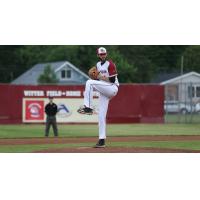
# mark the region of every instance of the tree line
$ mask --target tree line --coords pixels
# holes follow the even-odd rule
[[[181,61],[181,57],[184,56],[184,72],[195,71],[200,73],[200,46],[196,45],[192,46],[186,45],[101,45],[108,49],[108,58],[111,58],[117,66],[120,82],[129,83],[149,83],[157,74],[164,73],[180,72]],[[14,45],[0,45],[0,83],[9,83],[37,63],[42,63],[60,61],[66,60],[70,62],[86,73],[91,66],[95,65],[97,61],[96,50],[99,46],[95,45]]]

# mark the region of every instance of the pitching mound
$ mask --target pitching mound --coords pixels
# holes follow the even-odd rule
[[[77,148],[68,148],[50,149],[39,151],[34,152],[37,153],[192,153],[196,152],[196,153],[200,152],[200,151],[187,150],[181,149],[174,149],[156,148],[136,148],[130,147],[132,148],[120,147],[112,147],[100,148],[84,147],[81,147]]]

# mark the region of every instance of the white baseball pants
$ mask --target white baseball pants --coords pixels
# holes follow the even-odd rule
[[[93,93],[93,89],[95,89],[100,93],[99,100],[99,112],[98,117],[99,135],[99,139],[105,139],[106,137],[106,117],[108,108],[109,100],[116,95],[118,91],[118,87],[114,84],[103,81],[92,80],[88,80],[86,83],[85,90],[84,101],[84,105],[87,107],[92,108]]]

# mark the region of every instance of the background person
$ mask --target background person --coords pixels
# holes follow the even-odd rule
[[[51,95],[49,98],[49,102],[45,107],[45,112],[47,116],[46,121],[45,136],[48,137],[49,135],[49,130],[51,125],[52,125],[55,138],[56,137],[58,136],[58,131],[56,119],[56,115],[58,111],[57,105],[53,102],[53,98]]]

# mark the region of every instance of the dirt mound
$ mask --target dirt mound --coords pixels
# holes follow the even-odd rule
[[[55,148],[44,150],[34,152],[37,153],[196,153],[194,152],[199,153],[200,151],[187,150],[181,149],[176,149],[158,148],[140,148],[134,147],[136,148],[130,147],[132,148],[118,147],[112,147],[100,148],[84,147],[80,147],[78,148],[61,148],[55,149]]]

